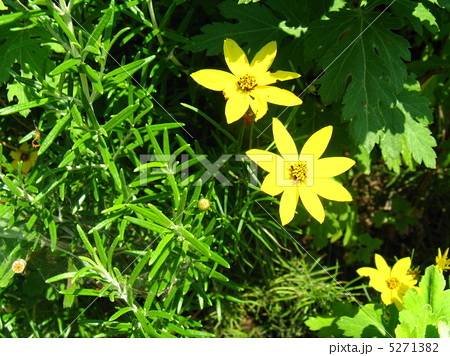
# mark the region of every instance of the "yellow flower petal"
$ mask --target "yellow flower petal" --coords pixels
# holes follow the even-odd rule
[[[273,73],[268,72],[259,74],[258,77],[258,85],[264,86],[265,85],[269,85],[275,83],[279,81],[284,81],[299,78],[301,75],[295,72],[283,71],[280,70]]]
[[[324,198],[329,200],[342,202],[351,201],[353,200],[349,192],[339,183],[331,179],[327,178],[318,178],[314,177],[314,186],[310,187],[315,193]]]
[[[21,155],[22,155],[21,151],[12,151],[11,150],[10,155],[13,159],[15,161],[20,161],[21,159]],[[16,167],[15,168],[16,170]]]
[[[253,95],[257,93],[252,93],[250,96],[250,106],[252,110],[255,115],[255,121],[257,121],[261,118],[266,114],[268,109],[267,102],[265,99],[257,95]]]
[[[277,105],[290,106],[302,105],[303,101],[291,92],[277,87],[267,86],[259,86],[254,89],[254,94],[259,96],[264,97],[267,102],[272,103]]]
[[[280,205],[279,210],[281,221],[283,226],[291,222],[295,215],[297,205],[299,196],[297,187],[293,186],[293,187],[284,188],[285,190],[280,200]]]
[[[405,276],[411,266],[411,261],[410,257],[406,257],[401,259],[396,262],[392,269],[391,275],[396,277],[399,278],[399,276]]]
[[[27,160],[28,161],[24,161],[22,165],[22,172],[26,174],[31,170],[32,166],[31,162]]]
[[[273,117],[273,133],[275,142],[278,150],[282,156],[291,156],[291,157],[285,159],[288,159],[292,157],[292,155],[299,155],[294,141],[291,136],[281,122],[277,119]]]
[[[377,291],[382,293],[388,289],[386,281],[389,277],[384,275],[378,271],[377,272],[377,273],[372,276],[370,281],[369,284],[369,285]]]
[[[324,209],[319,197],[313,190],[308,187],[304,186],[299,186],[298,188],[301,200],[306,209],[311,215],[315,219],[322,224],[325,218],[325,214]]]
[[[277,52],[277,45],[275,41],[271,41],[262,48],[255,56],[252,61],[250,65],[251,72],[257,74],[266,72],[270,68],[276,56]]]
[[[390,290],[385,290],[381,293],[381,297],[382,301],[385,305],[389,305],[393,303],[394,301],[392,297],[392,294]],[[397,299],[395,300],[399,303],[401,302]],[[397,306],[397,303],[396,304]]]
[[[277,155],[273,153],[266,151],[257,149],[253,149],[248,151],[247,150],[246,154],[251,160],[258,164],[258,166],[267,171],[270,173],[275,172],[276,168],[276,165]],[[280,156],[278,159],[282,159]]]
[[[237,76],[245,74],[249,71],[249,65],[247,57],[244,52],[234,40],[230,39],[225,39],[224,44],[224,50],[225,60],[229,69],[233,74]]]
[[[227,87],[236,87],[237,83],[236,77],[230,73],[224,71],[212,69],[205,69],[195,72],[190,75],[197,83],[211,90],[218,91],[223,91]]]
[[[269,173],[264,180],[262,185],[261,186],[261,190],[267,194],[273,196],[275,196],[281,193],[285,190],[285,187],[277,185],[277,177],[276,173]]]
[[[408,290],[408,289],[415,288],[414,285],[417,282],[411,274],[407,274],[412,262],[409,257],[397,261],[392,270],[387,264],[383,257],[375,253],[375,262],[377,269],[375,270],[371,268],[364,267],[359,269],[357,272],[361,275],[370,277],[369,285],[381,293],[381,298],[384,304],[389,305],[394,302],[399,311],[403,309],[403,297]],[[418,291],[420,294],[420,289]]]
[[[239,96],[231,96],[227,101],[225,109],[225,114],[228,124],[232,123],[238,120],[245,114],[249,107],[249,100],[247,96]]]
[[[356,271],[359,275],[364,277],[368,277],[372,278],[378,271],[374,268],[370,267],[361,267]]]
[[[25,142],[21,144],[20,149],[23,152],[29,152],[30,146],[29,148],[28,142]]]
[[[325,150],[331,138],[332,133],[333,129],[332,126],[327,126],[318,131],[311,136],[307,141],[303,147],[301,151],[301,155],[313,155],[314,159],[317,160],[321,157]]]
[[[383,292],[386,288],[387,286],[385,281],[389,276],[384,275],[380,273],[377,269],[369,267],[362,267],[357,270],[357,272],[360,276],[369,277],[370,281],[369,285],[379,292]]]
[[[314,163],[314,177],[323,178],[334,177],[343,173],[352,167],[355,163],[355,161],[349,158],[345,157],[330,157],[328,158],[324,158],[320,159]]]
[[[246,106],[246,111],[249,105],[255,115],[255,121],[257,121],[265,115],[267,111],[267,103],[270,102],[275,104],[291,106],[301,104],[303,101],[290,92],[277,88],[262,89],[260,94],[257,93],[259,87],[271,84],[277,81],[287,80],[299,77],[297,73],[282,71],[271,73],[268,70],[273,61],[277,53],[275,40],[264,46],[256,55],[250,65],[245,53],[233,39],[226,39],[224,42],[224,54],[227,65],[233,74],[217,70],[201,70],[191,74],[191,77],[200,84],[209,89],[217,91],[222,91],[226,99],[233,99],[226,106],[226,115],[228,124],[236,121],[242,117],[243,107]],[[239,104],[235,103],[239,100],[243,102]]]
[[[375,263],[377,268],[380,273],[381,274],[386,276],[386,279],[391,277],[391,269],[387,264],[385,260],[381,255],[377,254],[375,254]]]

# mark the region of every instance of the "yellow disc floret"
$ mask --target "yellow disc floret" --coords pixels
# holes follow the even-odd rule
[[[249,91],[253,89],[257,86],[257,84],[255,76],[247,74],[243,75],[242,75],[239,77],[238,84],[241,89],[245,91]]]
[[[391,289],[391,290],[399,288],[400,284],[400,282],[397,278],[393,277],[392,277],[388,279],[387,278],[386,283],[389,289]]]
[[[291,179],[296,183],[302,183],[302,184],[306,182],[307,174],[307,167],[305,162],[299,162],[290,165],[290,179]]]

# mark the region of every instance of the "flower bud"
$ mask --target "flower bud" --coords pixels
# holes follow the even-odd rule
[[[203,211],[205,211],[209,209],[210,207],[210,200],[205,198],[203,198],[198,201],[198,208]]]

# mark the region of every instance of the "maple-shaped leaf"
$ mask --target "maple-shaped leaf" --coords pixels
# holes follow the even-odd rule
[[[342,10],[329,14],[329,20],[321,20],[314,23],[309,27],[305,55],[309,58],[317,58],[322,68],[326,69],[325,74],[316,82],[321,84],[319,93],[324,104],[329,104],[340,99],[344,95],[343,101],[344,105],[343,114],[344,118],[351,120],[350,129],[352,135],[356,142],[362,144],[366,150],[370,152],[375,144],[379,142],[378,131],[383,129],[385,125],[385,120],[380,111],[380,102],[389,107],[395,106],[397,92],[401,90],[407,73],[404,60],[410,60],[409,43],[404,39],[390,30],[400,28],[402,24],[398,19],[392,18],[387,14],[367,13],[362,9],[355,10]]]
[[[344,4],[339,1],[325,0],[319,1],[277,0],[265,0],[264,3],[254,3],[244,6],[229,1],[220,3],[218,7],[223,17],[233,22],[215,22],[202,27],[203,34],[191,37],[192,43],[186,45],[185,49],[194,52],[206,50],[206,56],[217,55],[223,53],[223,40],[230,37],[244,46],[246,51],[255,53],[270,41],[275,40],[278,45],[278,54],[274,65],[286,66],[290,62],[297,66],[306,67],[303,58],[303,44],[302,39],[307,31],[310,22],[321,17],[331,9],[336,9]]]
[[[423,27],[427,28],[430,32],[435,33],[439,31],[439,27],[435,17],[425,4],[419,2],[415,2],[408,0],[396,0],[392,5],[392,10],[395,14],[401,18],[404,17],[408,19],[412,24],[414,29],[418,34],[423,35]]]
[[[349,302],[343,302],[337,301],[332,303],[331,307],[332,309],[331,314],[332,316],[325,315],[323,316],[309,317],[305,322],[309,329],[313,331],[318,331],[317,337],[343,337],[343,331],[339,329],[336,323],[340,317],[344,316],[349,317],[353,317],[358,311],[358,307],[354,305]]]
[[[274,16],[272,12],[265,6],[258,3],[250,4],[245,6],[229,1],[219,3],[218,7],[222,15],[228,19],[238,20],[238,23],[222,23],[216,22],[212,24],[205,25],[202,29],[203,34],[192,37],[193,44],[187,45],[186,49],[195,52],[207,50],[207,55],[217,55],[223,52],[223,42],[225,38],[231,38],[239,43],[248,43],[251,50],[255,52],[271,41],[275,40],[279,43],[287,34],[280,27],[281,20]]]
[[[31,71],[34,74],[43,78],[47,72],[54,67],[47,67],[50,63],[48,59],[49,55],[49,50],[48,46],[43,46],[43,43],[52,42],[51,36],[42,29],[37,26],[31,27],[31,26],[21,29],[17,27],[19,23],[10,23],[10,27],[2,26],[0,33],[0,85],[8,81],[10,74],[8,70],[16,62],[21,65],[21,69],[25,72]]]
[[[330,11],[336,10],[345,4],[341,1],[326,0],[316,1],[280,0],[265,0],[264,2],[241,5],[229,1],[220,3],[218,7],[223,17],[231,22],[216,22],[201,27],[203,34],[191,37],[191,44],[186,45],[185,49],[194,52],[206,50],[206,56],[221,55],[223,51],[223,42],[225,38],[231,38],[238,42],[250,58],[261,48],[269,42],[273,40],[277,42],[277,55],[271,70],[290,68],[296,70],[308,71],[313,62],[304,60],[304,39],[310,23],[315,20],[320,18]]]
[[[413,289],[407,291],[403,299],[404,303],[404,308],[399,314],[400,325],[396,328],[395,332],[397,337],[438,337],[439,332],[438,326],[441,321],[446,321],[450,320],[450,290],[445,289],[446,282],[444,277],[435,266],[430,266],[426,268],[425,273],[419,284],[421,291],[420,293]]]
[[[339,329],[343,330],[346,337],[363,338],[386,337],[390,336],[386,330],[383,319],[383,307],[378,304],[365,304],[354,317],[349,317],[345,316],[340,318],[337,322]]]
[[[428,1],[437,5],[444,8],[449,9],[450,9],[450,0],[428,0]]]
[[[397,96],[395,106],[388,108],[383,105],[380,106],[380,110],[385,120],[385,124],[384,129],[378,132],[382,154],[387,164],[388,168],[393,170],[398,173],[401,165],[401,154],[407,162],[410,154],[418,164],[423,163],[429,168],[436,168],[436,154],[432,148],[436,146],[436,142],[430,131],[426,126],[431,123],[433,118],[428,99],[420,95],[420,84],[410,75],[406,81],[403,89]]]

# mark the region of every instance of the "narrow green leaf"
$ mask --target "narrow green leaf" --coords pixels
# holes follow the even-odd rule
[[[73,58],[66,61],[65,61],[59,65],[49,73],[49,75],[54,76],[56,76],[62,73],[63,73],[71,68],[81,62],[81,59],[77,59]]]
[[[147,314],[147,316],[151,319],[156,319],[161,318],[169,320],[173,320],[174,318],[174,317],[171,313],[163,312],[165,311],[150,310]]]
[[[79,127],[83,126],[83,120],[81,114],[78,109],[77,106],[72,104],[70,110],[71,113],[73,118],[74,118],[75,122]]]
[[[83,242],[85,247],[88,251],[92,258],[96,259],[96,253],[93,247],[89,241],[82,228],[77,224],[76,226],[77,232],[78,230],[79,235]]]
[[[168,241],[168,243],[160,250],[162,251],[158,253],[158,257],[155,261],[151,266],[151,269],[149,273],[149,280],[153,280],[155,278],[159,271],[161,267],[169,256],[175,245],[175,241],[172,235],[171,237]]]
[[[214,335],[213,334],[209,334],[205,332],[196,332],[195,330],[185,329],[177,325],[170,323],[168,323],[167,328],[172,331],[177,333],[183,336],[191,338],[194,337],[205,337],[205,335],[209,336],[210,337],[214,337]]]
[[[228,262],[218,254],[215,252],[211,250],[210,251],[210,256],[209,258],[215,262],[216,262],[224,267],[229,268],[230,268],[230,266]]]
[[[49,230],[51,245],[51,250],[53,253],[57,245],[57,227],[55,222],[52,218],[52,220],[50,220],[48,226],[49,226]]]
[[[53,12],[52,10],[53,17],[66,35],[73,44],[80,48],[80,46],[75,36],[72,32],[68,27],[62,17],[54,7],[53,8]],[[71,16],[68,14],[66,15],[62,15],[65,16]]]
[[[47,16],[46,15],[46,11],[44,11],[40,9],[34,9],[36,10],[31,10],[16,12],[9,14],[4,14],[0,16],[0,26],[3,26],[16,21],[21,20],[27,19],[31,17]]]
[[[151,125],[146,125],[145,127],[152,143],[153,148],[156,154],[156,155],[161,156],[161,157],[162,158],[157,160],[165,161],[167,160],[163,160],[163,151],[162,151],[160,146],[156,139],[154,134],[150,128],[151,128]]]
[[[106,257],[106,252],[104,247],[103,242],[99,233],[95,228],[93,231],[93,232],[95,243],[100,259],[104,267],[105,266],[106,266],[108,262],[107,255]]]
[[[176,210],[176,212],[174,212],[175,219],[174,220],[174,224],[181,224],[183,216],[184,216],[184,211],[186,204],[188,192],[188,190],[186,187],[182,192],[180,196],[180,198],[178,206]]]
[[[44,281],[47,283],[52,283],[56,282],[70,278],[72,278],[75,276],[76,272],[66,272],[68,273],[64,273],[51,277]]]
[[[56,98],[43,98],[36,100],[21,104],[18,104],[10,106],[0,109],[0,116],[8,115],[11,114],[19,112],[23,110],[29,109],[31,108],[43,106],[48,103],[53,102],[57,100]]]
[[[124,209],[129,205],[125,204],[119,204],[111,207],[100,212],[103,214],[104,214],[118,210]]]
[[[111,17],[113,16],[114,12],[114,1],[111,1],[110,5],[109,3],[109,8],[105,11],[99,22],[89,37],[86,47],[90,46],[97,47],[101,47],[101,36],[107,25],[110,24]]]
[[[95,226],[89,231],[88,232],[89,234],[93,232],[93,230],[100,230],[109,225],[120,217],[122,216],[122,212],[117,212],[110,217],[102,221]]]
[[[168,234],[163,237],[163,238],[159,243],[157,247],[153,253],[149,262],[149,265],[153,265],[160,255],[165,248],[167,244],[171,241],[174,236],[173,234]]]
[[[120,67],[110,72],[105,74],[103,78],[104,80],[111,79],[115,83],[119,83],[130,78],[134,73],[152,61],[156,56],[149,56],[149,57],[135,61]]]
[[[163,131],[165,128],[169,130],[170,129],[179,129],[179,128],[184,126],[186,124],[182,123],[165,123],[163,124],[158,124],[146,125],[146,128],[147,132],[152,131]]]
[[[207,275],[210,277],[214,278],[223,282],[228,282],[229,280],[227,277],[222,274],[218,272],[213,270],[202,263],[198,262],[194,262],[194,265],[198,270]]]
[[[38,215],[37,214],[33,214],[30,218],[26,224],[26,226],[27,230],[31,230],[33,228],[36,221],[38,217]]]
[[[104,290],[84,289],[72,289],[68,290],[63,290],[59,291],[59,293],[65,295],[86,296],[105,297],[105,292]]]
[[[48,194],[51,192],[67,178],[67,175],[63,175],[59,180],[53,181],[52,181],[47,185],[38,193],[34,199],[35,204],[36,203],[38,202]]]
[[[169,229],[160,226],[151,222],[129,216],[125,216],[124,218],[132,223],[143,227],[161,234],[170,231]]]
[[[191,233],[182,227],[180,226],[173,229],[176,231],[192,245],[192,247],[204,255],[208,257],[212,256],[211,255],[211,250],[210,252],[209,246],[200,241]]]
[[[164,128],[163,133],[163,151],[165,155],[170,156],[170,148],[169,137],[167,128]]]
[[[136,205],[132,204],[126,205],[135,212],[142,215],[148,219],[151,220],[156,223],[167,229],[172,229],[173,225],[172,221],[168,218],[160,211],[154,206],[152,204],[148,204],[148,208],[146,208]]]
[[[106,122],[103,126],[104,130],[109,133],[113,128],[119,125],[137,110],[139,106],[140,105],[136,104],[132,106],[128,106],[117,114],[116,115],[112,115],[110,120]]]
[[[99,146],[100,150],[104,163],[108,168],[114,181],[116,189],[119,191],[123,190],[122,189],[122,185],[117,167],[115,163],[112,159],[111,155],[109,151],[109,148],[105,141],[104,137],[100,136],[99,137]]]
[[[10,190],[11,192],[20,197],[24,196],[23,195],[22,191],[5,175],[1,175],[1,177],[3,181]]]
[[[83,50],[84,57],[82,58],[86,57],[85,52],[88,52],[96,55],[100,55],[101,53],[99,48],[98,47],[90,46],[86,46]]]
[[[154,329],[150,323],[149,322],[141,308],[137,308],[136,312],[135,310],[135,315],[139,321],[142,332],[147,334],[147,337],[161,337]]]
[[[107,165],[112,177],[113,177],[114,181],[116,184],[116,188],[120,191],[122,187],[120,179],[119,172],[117,171],[117,167],[114,161],[110,160],[112,161],[109,161],[108,165]]]
[[[133,308],[131,307],[124,307],[122,308],[111,316],[109,319],[109,321],[113,321],[117,319],[123,315],[131,311],[133,311]]]
[[[67,114],[59,119],[57,121],[48,135],[47,135],[42,143],[40,149],[39,147],[38,155],[42,155],[54,141],[64,129],[65,127],[68,123],[71,118],[71,114]]]
[[[75,151],[78,147],[79,147],[83,145],[84,147],[84,142],[92,138],[97,134],[93,132],[87,132],[80,138],[76,140],[71,149]]]
[[[145,254],[140,260],[139,262],[133,270],[131,274],[128,282],[130,286],[133,286],[137,277],[138,277],[143,269],[147,264],[149,260],[153,253],[152,249],[148,249]]]
[[[76,156],[76,154],[74,150],[69,150],[66,154],[65,156],[58,166],[58,168],[66,167],[67,166],[71,164],[75,160]]]
[[[83,63],[79,65],[79,68],[80,72],[86,74],[89,79],[90,79],[91,83],[96,90],[102,95],[104,91],[100,78],[95,70],[87,64]]]

